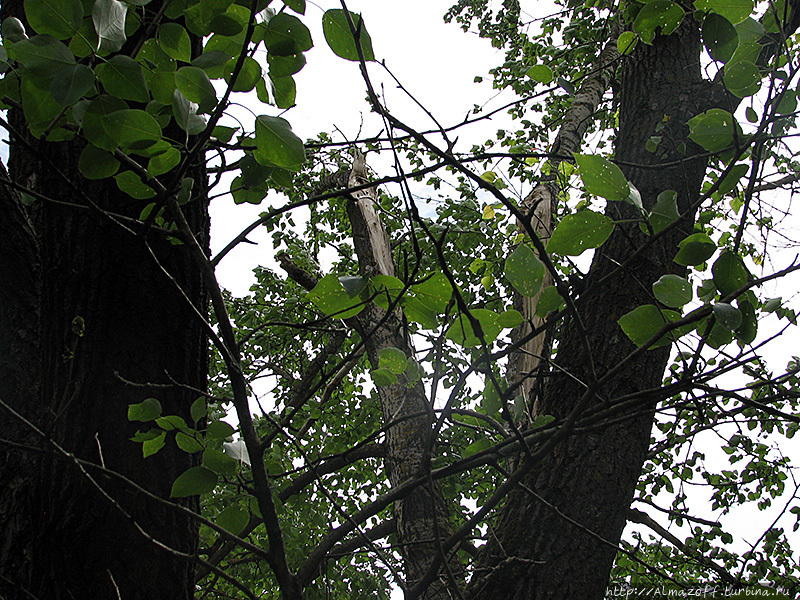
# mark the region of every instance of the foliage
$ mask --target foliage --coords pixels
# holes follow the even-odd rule
[[[446,15],[506,51],[506,61],[491,72],[495,88],[515,96],[509,111],[514,126],[470,151],[445,150],[382,106],[368,75],[377,58],[364,19],[343,7],[326,9],[320,23],[331,52],[362,67],[370,101],[389,131],[359,143],[342,142],[328,134],[303,142],[290,125],[298,74],[313,43],[303,0],[276,2],[200,0],[168,3],[155,15],[150,2],[26,0],[26,22],[4,21],[0,90],[4,109],[21,112],[32,135],[43,143],[82,140],[77,167],[85,179],[110,180],[139,207],[139,218],[123,221],[182,245],[197,244],[180,211],[203,187],[185,177],[191,163],[207,156],[217,180],[212,194],[263,207],[260,218],[216,256],[193,255],[212,290],[210,383],[191,407],[192,422],[163,412],[157,396],[129,406],[128,419],[141,427],[132,440],[147,458],[167,447],[198,455],[200,463],[176,477],[170,497],[202,496],[201,567],[204,597],[291,597],[282,572],[304,573],[305,597],[389,597],[391,586],[403,584],[404,562],[387,495],[395,490],[382,461],[392,418],[380,405],[382,393],[423,389],[429,401],[425,475],[440,482],[452,530],[461,532],[455,560],[469,572],[503,505],[492,497],[518,465],[523,446],[545,443],[565,422],[536,412],[510,368],[524,324],[536,314],[550,338],[539,377],[546,380],[585,287],[589,254],[599,256],[620,229],[643,237],[630,252],[647,252],[688,220],[690,229],[666,259],[669,272],[643,285],[645,300],[617,317],[614,337],[633,356],[668,347],[673,351],[660,389],[632,398],[610,398],[578,416],[580,429],[604,428],[624,418],[623,410],[656,410],[650,448],[633,500],[679,538],[682,548],[635,528],[622,539],[611,583],[692,585],[729,577],[738,587],[763,583],[799,590],[791,536],[800,522],[799,483],[786,448],[798,429],[800,402],[797,357],[784,366],[764,357],[766,343],[797,325],[792,299],[772,298],[767,283],[796,271],[771,264],[786,192],[773,201],[766,193],[792,185],[798,167],[793,149],[798,58],[794,39],[782,38],[790,10],[781,2],[755,5],[751,0],[622,2],[561,0],[559,13],[529,22],[515,0],[494,9],[487,1],[461,0]],[[681,125],[688,133],[680,151],[701,153],[709,162],[697,206],[680,205],[676,188],[643,198],[610,152],[620,118],[617,94],[602,92],[580,152],[543,151],[569,116],[582,82],[597,72],[597,49],[610,38],[624,58],[676,31],[695,18],[702,34],[708,78],[726,87],[728,107],[705,110]],[[390,243],[396,273],[370,271],[357,250],[349,208],[363,189],[371,190]],[[263,227],[272,238],[250,294],[239,298],[220,290],[212,271],[253,230]],[[513,192],[544,182],[556,189],[555,226],[546,240],[523,228],[522,202]],[[356,145],[371,158],[389,152],[397,158],[399,176],[379,188],[348,181]],[[389,346],[372,353],[363,322],[377,308],[396,317],[409,348]],[[726,524],[745,507],[775,516],[772,526],[745,545]],[[669,115],[661,115],[643,151],[657,157],[669,140]],[[264,113],[243,118],[235,104],[255,99]],[[609,208],[620,204],[631,218],[616,218]],[[290,272],[290,267],[305,274],[307,286]],[[368,543],[356,534],[375,531]]]

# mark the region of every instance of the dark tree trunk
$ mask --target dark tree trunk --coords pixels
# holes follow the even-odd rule
[[[621,424],[611,425],[599,432],[577,434],[559,443],[541,463],[537,464],[510,495],[470,590],[474,599],[602,599],[639,475],[649,446],[654,406],[641,407]],[[688,16],[676,35],[657,38],[652,47],[642,43],[622,67],[620,125],[616,143],[616,159],[622,163],[648,164],[651,168],[622,167],[627,177],[639,189],[646,209],[652,207],[660,191],[677,190],[679,210],[684,211],[699,197],[706,162],[690,156],[698,150],[688,139],[687,120],[714,105],[711,85],[700,78],[700,39],[695,22]],[[623,270],[608,276],[647,240],[636,223],[619,224],[606,244],[597,252],[588,278],[588,287],[577,306],[588,331],[588,342],[598,379],[636,349],[619,328],[617,320],[635,307],[652,302],[651,286],[662,274],[681,271],[673,260],[678,242],[692,230],[692,220],[686,220]],[[556,358],[559,369],[552,372],[537,412],[564,419],[578,404],[592,379],[580,334],[574,320],[566,323]],[[600,402],[660,386],[669,354],[668,347],[646,352],[629,362],[605,385],[598,390],[587,408],[593,408]],[[616,220],[636,220],[635,208],[625,203],[609,203],[607,214]],[[665,117],[670,117],[657,153],[645,152],[645,144]],[[689,158],[678,147],[686,142]],[[670,167],[652,168],[668,162]]]
[[[130,486],[89,466],[83,474],[74,461],[59,454],[53,443],[78,458],[121,474],[160,498],[168,500],[173,480],[196,461],[169,441],[157,455],[143,459],[141,445],[128,440],[139,427],[127,421],[127,406],[152,396],[160,401],[166,414],[178,414],[189,420],[189,407],[197,395],[174,386],[154,389],[126,384],[121,378],[138,383],[181,384],[204,390],[207,376],[207,345],[203,327],[174,283],[203,315],[206,311],[205,287],[185,248],[154,235],[135,235],[102,213],[102,209],[136,218],[147,202],[131,199],[117,189],[114,181],[92,182],[82,179],[76,166],[81,147],[78,142],[48,143],[27,136],[20,115],[11,114],[8,119],[22,136],[11,136],[10,179],[62,204],[39,199],[28,211],[6,187],[0,195],[0,257],[0,399],[47,435],[47,441],[0,406],[0,444],[4,445],[0,466],[0,595],[4,598],[110,598],[187,599],[193,597],[193,562],[161,548],[155,541],[181,553],[194,555],[198,537],[195,523]],[[196,199],[183,208],[201,243],[208,244],[208,218],[204,169],[194,169]],[[22,2],[3,1],[3,16],[22,16]],[[98,208],[87,207],[88,197]],[[186,503],[196,509],[196,498]]]

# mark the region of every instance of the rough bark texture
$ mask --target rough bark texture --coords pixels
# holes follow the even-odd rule
[[[553,212],[557,206],[559,190],[556,174],[562,160],[572,160],[573,153],[579,152],[586,132],[593,120],[613,77],[619,55],[617,48],[617,37],[613,36],[606,44],[597,59],[597,69],[583,80],[562,122],[550,152],[549,173],[524,199],[521,210],[527,216],[534,231],[544,244],[548,241],[553,229]],[[551,332],[542,331],[525,342],[510,358],[508,368],[509,384],[519,385],[530,417],[534,417],[539,412],[538,399],[542,392],[541,386],[545,370],[544,355],[550,349]],[[534,297],[524,297],[515,290],[513,294],[514,306],[523,315],[524,323],[512,332],[512,342],[516,343],[544,325],[545,319],[535,314],[535,309],[542,291],[553,282],[552,272],[547,271],[542,283],[542,289]],[[526,233],[525,225],[519,223],[520,232]]]
[[[27,212],[5,188],[0,198],[5,216],[0,221],[0,308],[0,345],[0,398],[46,434],[46,442],[0,407],[0,439],[39,448],[38,453],[15,446],[4,447],[0,468],[0,516],[4,525],[0,549],[0,595],[4,598],[112,598],[187,599],[193,597],[192,563],[158,547],[139,532],[137,526],[163,544],[184,553],[195,553],[197,527],[184,517],[90,467],[86,470],[115,501],[105,498],[73,462],[55,452],[50,440],[77,457],[122,474],[161,498],[168,498],[173,480],[195,461],[169,441],[159,454],[143,460],[141,445],[128,440],[139,427],[127,420],[127,406],[151,396],[158,398],[167,414],[187,415],[195,394],[174,387],[155,390],[124,384],[118,375],[134,382],[169,384],[173,381],[204,389],[208,359],[205,335],[193,312],[148,251],[146,242],[200,312],[206,312],[204,287],[184,248],[162,239],[133,235],[87,204],[70,181],[102,209],[137,218],[146,202],[129,199],[112,182],[89,182],[78,176],[77,162],[81,147],[77,142],[53,143],[11,136],[10,178],[53,200],[84,205],[84,209],[39,200]],[[209,243],[204,171],[195,169],[197,198],[186,207],[190,223],[204,244]],[[2,1],[3,16],[22,16],[22,1]],[[20,114],[8,117],[19,133],[26,131]]]
[[[483,552],[480,567],[470,591],[473,598],[535,599],[602,598],[632,497],[649,444],[653,413],[643,412],[621,424],[610,426],[601,432],[571,437],[557,445],[549,456],[526,476],[521,486],[512,492],[495,528],[495,536]],[[696,23],[688,17],[675,35],[657,38],[652,46],[642,44],[622,66],[620,126],[616,144],[616,157],[620,162],[652,166],[673,162],[673,166],[654,168],[622,168],[628,178],[640,191],[646,208],[651,207],[660,191],[677,190],[679,210],[684,211],[698,198],[706,161],[690,157],[698,149],[688,142],[689,159],[678,150],[681,143],[687,141],[686,121],[714,104],[710,86],[701,80],[699,59],[700,41]],[[579,298],[578,311],[588,327],[588,343],[598,378],[622,361],[634,348],[615,321],[638,305],[651,303],[650,285],[664,273],[677,272],[678,266],[672,261],[678,242],[692,230],[689,219],[614,276],[608,276],[647,240],[635,223],[618,224],[613,235],[596,254],[588,279],[588,290]],[[547,382],[538,412],[563,418],[573,410],[592,380],[584,342],[574,319],[565,324],[556,360],[558,367]],[[660,385],[669,351],[664,348],[645,353],[630,361],[609,383],[597,391],[592,404]],[[645,152],[645,144],[666,115],[669,120],[657,153]],[[615,220],[636,219],[632,205],[611,202],[606,211]]]
[[[427,451],[433,418],[432,410],[421,381],[410,386],[405,374],[400,374],[397,384],[375,387],[380,400],[384,423],[388,426],[384,443],[387,476],[393,487],[424,472],[429,455]],[[446,538],[451,532],[447,510],[438,484],[420,486],[394,505],[397,537],[403,556],[407,587],[412,587],[421,581],[433,559],[441,551],[437,541]],[[375,209],[375,189],[368,188],[354,194],[347,208],[352,227],[354,243],[362,275],[395,275],[388,235]],[[370,303],[357,317],[359,331],[363,336],[368,357],[373,368],[378,368],[380,350],[392,347],[401,349],[408,357],[413,357],[414,353],[399,311],[388,314],[380,307]],[[443,574],[430,584],[422,597],[428,600],[455,598],[449,590],[454,583]],[[362,185],[368,181],[364,157],[357,152],[348,186]],[[458,558],[450,561],[450,575],[459,580],[462,575]]]

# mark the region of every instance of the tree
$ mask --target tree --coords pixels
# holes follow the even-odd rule
[[[779,370],[762,355],[767,343],[797,323],[791,303],[768,297],[765,286],[800,269],[773,265],[771,254],[787,189],[797,180],[790,138],[794,128],[797,14],[791,4],[747,1],[568,2],[529,31],[518,2],[459,1],[446,16],[506,49],[506,61],[492,73],[497,88],[513,94],[514,129],[466,153],[454,137],[485,114],[427,132],[396,117],[376,91],[377,62],[365,21],[344,4],[326,9],[321,23],[328,48],[361,69],[367,97],[384,131],[366,139],[344,142],[326,133],[304,143],[279,112],[295,105],[295,80],[313,43],[303,0],[146,2],[29,0],[3,3],[2,97],[11,147],[8,175],[3,171],[0,286],[1,410],[0,514],[8,532],[0,546],[0,589],[5,597],[203,597],[387,597],[392,584],[411,598],[601,598],[613,585],[776,585],[796,594],[800,588],[786,527],[798,528],[800,482],[778,443],[798,431],[797,358]],[[236,298],[221,289],[215,273],[262,226],[272,235],[272,251],[248,297]],[[266,207],[260,218],[213,256],[208,246],[208,203],[219,194]],[[753,504],[776,515],[761,537],[745,549],[724,523],[734,509]],[[265,113],[246,119],[235,113],[235,94],[255,94]],[[686,489],[701,482],[711,493],[712,511],[699,509]],[[367,163],[385,153],[393,157],[394,173],[372,172]],[[711,433],[726,459],[722,469],[711,461]],[[651,531],[622,536],[629,521]],[[764,332],[777,319],[779,334]]]

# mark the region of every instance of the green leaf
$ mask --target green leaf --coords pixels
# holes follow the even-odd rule
[[[535,310],[535,314],[540,317],[544,317],[549,313],[555,311],[559,311],[567,306],[564,299],[560,294],[555,286],[549,286],[543,290],[539,297]]]
[[[617,42],[617,48],[620,55],[626,55],[632,52],[638,41],[637,35],[632,31],[624,31],[619,36]]]
[[[685,278],[672,274],[662,275],[660,279],[654,283],[652,287],[655,297],[663,304],[672,308],[679,308],[690,302],[693,296],[692,286]]]
[[[741,312],[730,304],[721,302],[714,305],[713,309],[713,313],[718,323],[730,331],[734,331],[742,324],[742,316]]]
[[[686,266],[695,266],[704,262],[713,255],[717,247],[708,235],[704,233],[695,233],[682,240],[679,244],[679,250],[674,259],[674,262]]]
[[[390,347],[379,350],[379,369],[387,369],[396,375],[402,374],[408,365],[408,360],[404,352],[398,348]]]
[[[176,86],[186,99],[197,104],[199,113],[208,113],[216,106],[217,102],[216,92],[207,74],[202,69],[192,66],[187,66],[179,68],[175,75]]]
[[[708,12],[713,12],[724,17],[732,23],[735,24],[742,22],[750,16],[754,8],[753,0],[695,0],[694,5],[696,10]]]
[[[280,13],[269,19],[264,32],[264,43],[269,53],[279,56],[289,56],[310,50],[313,46],[310,31],[297,17],[284,13]]]
[[[219,450],[208,448],[203,452],[202,461],[202,465],[221,476],[233,477],[236,474],[238,467],[237,461]]]
[[[282,56],[268,55],[267,60],[269,67],[269,75],[273,80],[293,75],[300,71],[306,65],[306,59],[304,54],[301,53],[296,55],[283,57]]]
[[[25,0],[24,5],[25,13],[29,24],[37,33],[51,35],[60,39],[70,38],[77,32],[83,22],[83,7],[80,0]]]
[[[754,95],[761,89],[761,75],[755,63],[743,60],[730,63],[726,66],[723,79],[726,86],[735,96],[742,98]]]
[[[118,171],[120,164],[118,160],[110,153],[91,144],[87,144],[82,151],[79,159],[78,166],[82,175],[88,179],[104,179],[112,176]]]
[[[573,256],[578,256],[588,249],[598,247],[603,244],[610,235],[614,227],[613,221],[605,215],[587,210],[565,216],[559,223],[547,244],[547,249],[549,253]]]
[[[283,0],[283,3],[288,7],[295,12],[299,14],[305,14],[306,4],[306,0]]]
[[[726,296],[738,290],[747,284],[749,278],[749,274],[741,258],[735,253],[729,250],[724,250],[714,263],[712,267],[713,280],[716,287],[720,292],[722,296]]]
[[[514,309],[509,309],[499,315],[497,320],[497,324],[501,329],[505,329],[517,327],[524,321],[522,314],[518,311]]]
[[[584,155],[575,153],[574,156],[577,163],[580,175],[587,193],[599,196],[612,201],[624,201],[630,196],[631,190],[628,182],[620,169],[602,156],[594,155]]]
[[[110,134],[106,133],[104,126],[105,120],[108,115],[127,108],[127,104],[122,99],[107,95],[101,95],[90,103],[85,112],[82,121],[82,131],[87,140],[96,146],[108,151],[112,151],[116,149],[118,144],[115,133]]]
[[[662,35],[668,35],[675,31],[682,21],[685,12],[677,3],[667,0],[654,0],[644,5],[637,15],[632,26],[633,31],[647,44],[652,43],[659,28]]]
[[[727,175],[722,180],[718,188],[718,193],[720,196],[724,196],[734,189],[737,184],[741,179],[749,170],[749,165],[745,164],[738,164],[731,167]]]
[[[540,290],[546,271],[545,266],[532,249],[525,245],[519,245],[505,261],[504,273],[514,288],[523,296],[532,297]]]
[[[356,315],[364,309],[364,303],[359,297],[351,298],[334,274],[328,274],[320,280],[314,288],[307,294],[307,298],[324,313],[329,316],[333,316],[340,319],[346,319]]]
[[[360,60],[357,43],[358,39],[364,60],[369,61],[375,60],[370,36],[359,14],[350,12],[349,15],[355,29],[355,33],[351,28],[347,18],[347,13],[342,9],[330,9],[323,14],[323,31],[326,41],[333,52],[337,55],[347,60],[356,61]]]
[[[261,67],[257,61],[250,57],[246,57],[232,90],[238,92],[247,92],[252,90],[262,79],[262,72]],[[229,84],[237,59],[232,59],[226,64],[225,71],[225,79]]]
[[[757,335],[758,322],[756,313],[752,304],[748,301],[740,298],[737,303],[742,316],[742,323],[734,332],[740,346],[744,346],[753,342]]]
[[[395,385],[398,381],[396,375],[388,369],[384,368],[380,368],[369,371],[375,385],[383,387],[384,386]]]
[[[131,197],[137,199],[148,199],[156,196],[156,191],[141,181],[140,176],[131,171],[126,171],[114,176],[114,178],[119,189]]]
[[[185,28],[179,24],[174,23],[162,23],[158,29],[158,41],[159,45],[164,52],[173,59],[189,63],[191,60],[191,40],[189,35]],[[226,56],[225,61],[229,59]]]
[[[152,145],[161,139],[162,131],[155,118],[145,111],[137,109],[126,109],[117,111],[104,116],[103,126],[107,135],[115,139],[122,148],[142,149]]]
[[[208,412],[207,407],[207,403],[205,398],[201,396],[195,400],[192,404],[190,408],[190,414],[193,421],[197,423],[202,419],[206,417]]]
[[[98,78],[108,93],[119,98],[140,102],[147,102],[151,98],[140,65],[132,58],[122,55],[117,55],[104,64],[99,65],[96,70]]]
[[[653,304],[640,306],[621,317],[618,322],[623,331],[635,345],[642,346],[651,338],[669,321],[674,321],[680,318],[680,314],[676,312],[667,310],[661,310]],[[650,348],[668,345],[671,341],[669,334],[655,342]]]
[[[452,287],[446,276],[442,272],[437,272],[425,280],[417,284],[412,285],[409,289],[409,297],[414,299],[437,314],[441,314],[445,313],[450,302],[452,294]]]
[[[143,457],[146,458],[158,452],[165,444],[166,432],[162,431],[157,437],[147,440],[142,443],[142,449]]]
[[[19,42],[7,48],[9,57],[16,60],[30,73],[36,76],[49,79],[55,77],[65,69],[75,65],[75,59],[68,47],[51,36],[45,35],[39,35]]]
[[[713,59],[725,63],[730,59],[737,47],[739,42],[738,34],[735,28],[729,20],[719,14],[711,13],[706,15],[703,21],[702,34],[703,41],[706,48]]]
[[[211,469],[200,466],[190,468],[180,475],[173,484],[171,491],[170,497],[175,498],[186,497],[208,493],[214,490],[217,484],[217,475]]]
[[[183,418],[177,415],[167,415],[167,416],[156,419],[156,424],[164,430],[169,431],[177,430],[180,431],[188,430],[188,426]]]
[[[65,107],[70,106],[74,104],[90,91],[94,89],[95,77],[94,72],[87,66],[81,64],[77,64],[66,68],[59,73],[53,80],[50,87],[51,93],[57,102]]]
[[[128,420],[143,422],[154,420],[161,416],[162,412],[162,407],[159,401],[154,398],[148,398],[141,402],[141,403],[129,405],[128,410]]]
[[[365,290],[369,283],[369,278],[360,276],[343,276],[339,278],[339,282],[342,286],[350,298],[353,298],[359,295]]]
[[[451,340],[464,347],[476,347],[481,345],[481,340],[477,332],[473,329],[472,324],[466,315],[460,313],[446,333],[446,339]],[[477,320],[486,343],[490,344],[494,341],[501,330],[497,323],[498,317],[496,312],[486,309],[475,309],[471,311],[472,316]]]
[[[0,30],[0,36],[6,43],[11,44],[27,39],[29,39],[25,31],[25,27],[19,19],[15,17],[6,17],[2,22],[2,26]]]
[[[156,155],[150,158],[147,169],[147,174],[149,178],[153,178],[170,171],[180,163],[181,159],[181,154],[176,148],[170,147],[167,151]]]
[[[217,516],[215,521],[217,525],[223,528],[236,536],[243,531],[249,522],[249,512],[244,508],[235,504],[227,507]]]
[[[256,143],[257,149],[255,153],[256,159],[262,164],[267,164],[282,167],[292,171],[298,171],[302,166],[305,160],[305,150],[302,140],[292,132],[290,124],[282,118],[262,115],[256,118]]]
[[[764,26],[759,22],[751,17],[749,17],[735,24],[736,29],[739,37],[740,45],[743,44],[756,43],[760,42],[766,33]],[[731,22],[735,22],[731,17],[727,17]]]
[[[721,109],[715,108],[698,115],[689,120],[690,138],[699,145],[710,152],[718,152],[727,148],[733,144],[735,127],[738,132],[738,126],[730,112]]]
[[[100,50],[106,53],[112,53],[121,49],[127,39],[125,28],[128,4],[117,0],[95,0],[92,10],[92,20],[99,40]]]
[[[195,135],[201,133],[206,128],[206,123],[203,117],[197,114],[197,106],[189,102],[179,90],[175,89],[172,96],[172,112],[178,126],[190,135]]]
[[[293,77],[281,77],[271,81],[273,88],[273,93],[275,105],[279,108],[290,108],[295,105],[296,97],[296,85]]]
[[[678,219],[679,215],[677,207],[677,192],[670,189],[659,194],[655,205],[650,213],[649,222],[655,235]]]
[[[552,69],[546,65],[534,65],[526,71],[526,75],[535,81],[546,84],[551,83],[555,77]]]
[[[176,445],[185,452],[192,454],[199,452],[203,450],[203,446],[194,436],[181,432],[176,432],[175,439]]]
[[[211,439],[220,439],[224,440],[230,438],[235,432],[235,428],[225,421],[211,421],[208,425],[206,432],[207,437]]]

